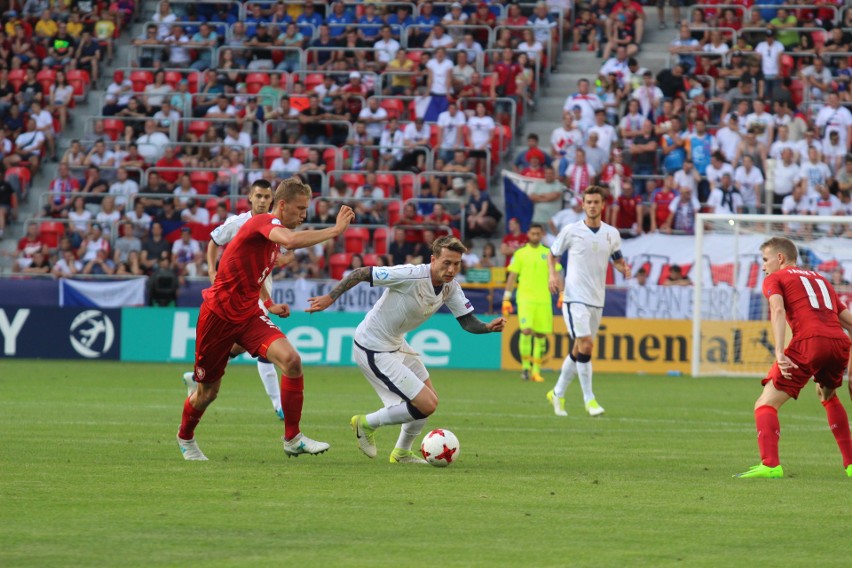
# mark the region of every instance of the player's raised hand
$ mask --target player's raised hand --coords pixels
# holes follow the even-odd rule
[[[492,332],[501,332],[504,328],[506,321],[503,317],[497,318],[487,323],[486,326],[487,329]]]
[[[282,318],[289,317],[290,313],[289,304],[272,304],[268,309],[270,313]]]
[[[309,298],[308,301],[310,305],[306,312],[310,313],[322,311],[329,307],[334,301],[330,295],[324,295],[322,296]]]
[[[355,214],[352,208],[346,205],[342,205],[340,209],[336,221],[336,227],[341,235],[343,231],[344,231],[355,218]]]
[[[511,300],[504,299],[502,302],[501,310],[504,317],[507,317],[514,312],[514,309]]]

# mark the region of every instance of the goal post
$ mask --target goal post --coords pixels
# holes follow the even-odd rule
[[[723,375],[754,376],[765,375],[774,360],[774,345],[768,317],[768,304],[762,293],[763,274],[760,245],[772,236],[783,236],[792,239],[799,251],[799,266],[817,271],[833,283],[840,297],[848,303],[852,296],[852,288],[844,283],[852,278],[852,218],[840,216],[743,214],[739,215],[702,214],[696,215],[695,232],[695,261],[690,275],[694,283],[691,362],[692,376]]]

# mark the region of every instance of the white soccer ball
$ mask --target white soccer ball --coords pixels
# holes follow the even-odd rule
[[[437,467],[445,467],[458,460],[460,453],[460,445],[458,439],[451,431],[444,429],[434,429],[425,436],[421,445],[421,452],[425,460],[430,464]]]

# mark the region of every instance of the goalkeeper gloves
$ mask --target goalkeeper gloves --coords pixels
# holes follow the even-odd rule
[[[511,291],[505,291],[502,302],[502,313],[504,317],[508,317],[508,315],[513,313],[514,311],[511,301],[512,295]]]

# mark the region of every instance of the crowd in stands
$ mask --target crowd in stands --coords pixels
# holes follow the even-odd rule
[[[332,222],[340,203],[354,204],[357,217],[351,232],[337,242],[306,252],[280,275],[338,276],[358,262],[385,263],[416,259],[434,236],[450,232],[466,238],[497,238],[504,214],[490,200],[488,188],[564,48],[591,50],[603,59],[598,75],[581,79],[564,103],[562,124],[549,133],[532,134],[512,165],[522,175],[538,179],[531,192],[535,221],[544,223],[551,235],[581,215],[579,201],[586,186],[597,182],[609,188],[605,219],[628,237],[650,232],[690,234],[698,211],[852,215],[852,68],[852,10],[840,0],[822,0],[811,7],[704,2],[676,12],[667,65],[657,70],[642,66],[647,7],[633,0],[513,2],[222,2],[214,4],[161,1],[154,14],[143,14],[140,36],[121,35],[137,8],[132,0],[49,5],[45,0],[28,0],[22,12],[6,12],[0,37],[0,158],[12,191],[0,187],[0,232],[44,159],[60,159],[59,170],[21,247],[17,269],[113,274],[151,273],[165,254],[179,276],[204,276],[205,229],[248,207],[245,196],[252,182],[301,175],[315,192],[309,223],[314,227]],[[502,265],[523,240],[514,221],[500,246],[468,259],[470,266]],[[55,139],[71,119],[85,121],[85,134],[59,157]],[[75,119],[69,109],[99,83],[99,114]],[[119,42],[129,62],[107,78],[99,75]],[[52,229],[45,258],[35,262],[33,251],[39,229]],[[658,5],[661,29],[666,26],[663,2]],[[64,259],[72,250],[80,265]],[[847,237],[850,229],[829,229]]]

